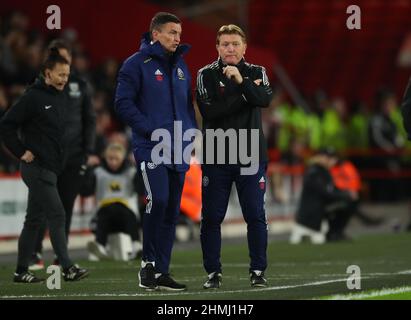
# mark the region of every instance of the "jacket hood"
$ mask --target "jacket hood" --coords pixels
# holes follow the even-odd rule
[[[160,42],[158,41],[151,43],[150,33],[146,31],[142,36],[141,40],[140,51],[145,53],[150,56],[155,56],[161,59],[168,60],[168,56]],[[190,50],[191,46],[187,44],[180,44],[177,49],[171,56],[174,61],[178,60],[181,56],[185,54]]]

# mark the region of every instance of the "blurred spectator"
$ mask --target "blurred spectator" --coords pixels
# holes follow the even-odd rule
[[[388,152],[394,152],[402,147],[404,142],[400,135],[395,123],[391,118],[391,114],[395,109],[397,105],[395,96],[392,92],[386,91],[379,92],[376,98],[376,110],[371,118],[369,130],[370,146],[381,149]]]
[[[137,187],[137,171],[134,166],[130,166],[126,160],[127,151],[121,144],[112,143],[106,148],[102,165],[94,169],[89,176],[86,186],[83,189],[83,195],[87,195],[96,194],[97,210],[95,217],[92,222],[92,228],[96,236],[95,240],[88,243],[89,252],[101,259],[108,258],[106,247],[109,234],[121,232],[130,235],[132,240],[133,250],[130,254],[130,259],[140,258],[142,251],[142,245],[140,241],[140,234],[141,224],[137,215],[133,211],[129,201],[134,198]]]
[[[202,203],[201,193],[202,175],[201,166],[199,162],[196,157],[192,155],[190,163],[190,167],[186,174],[181,200],[180,213],[178,224],[184,225],[188,227],[189,233],[188,240],[193,240],[194,236],[194,230],[195,226],[200,224]]]
[[[403,121],[403,126],[406,132],[407,137],[408,139],[408,143],[411,139],[411,77],[407,85],[401,105],[401,110]],[[409,212],[410,216],[410,220],[408,225],[407,228],[408,231],[411,231],[411,208],[410,206]]]
[[[15,172],[18,170],[19,166],[19,162],[7,149],[3,147],[3,143],[0,135],[0,172],[11,173]],[[9,106],[9,103],[7,97],[6,92],[4,87],[0,85],[0,119],[5,113]]]
[[[93,80],[91,75],[90,66],[90,61],[88,55],[84,52],[77,52],[73,51],[73,62],[72,66],[73,70],[77,73],[77,75],[83,79],[88,83],[93,83]]]
[[[296,195],[301,187],[301,176],[296,173],[299,167],[302,167],[304,162],[304,156],[306,145],[302,140],[295,137],[291,137],[290,143],[287,149],[283,152],[281,154],[279,162],[270,164],[270,169],[267,173],[271,173],[271,191],[275,202],[284,203],[294,195]],[[285,182],[287,178],[289,181],[290,188],[288,191],[285,187]]]
[[[304,175],[303,182],[303,188],[296,215],[296,223],[292,232],[290,241],[293,243],[298,243],[302,241],[304,236],[310,236],[313,243],[323,243],[325,240],[324,230],[322,228],[322,220],[329,219],[328,212],[330,206],[341,201],[351,201],[352,197],[349,193],[338,189],[334,185],[333,180],[329,171],[331,167],[335,165],[336,161],[333,150],[322,149],[314,156],[311,159]]]
[[[369,115],[367,110],[364,104],[357,100],[352,106],[351,112],[352,112],[351,116],[348,122],[347,139],[347,143],[351,151],[350,156],[351,160],[356,164],[359,169],[367,167],[367,162],[364,158],[364,152],[368,151],[369,143],[368,133],[369,121]]]
[[[24,84],[29,84],[33,83],[40,69],[44,54],[43,49],[43,45],[40,40],[27,46],[25,54],[21,63],[20,69],[18,75],[18,82]]]
[[[297,106],[291,105],[284,103],[278,107],[275,111],[276,116],[278,120],[277,121],[281,124],[278,132],[278,136],[277,145],[280,151],[286,151],[289,147],[291,141],[295,136],[295,139],[302,141],[306,140],[307,136],[307,118],[305,113],[303,109]]]
[[[325,107],[322,119],[322,137],[321,146],[325,148],[326,147],[331,147],[338,151],[342,151],[346,149],[347,145],[346,128],[347,117],[347,113],[345,101],[341,98],[335,98],[330,104]]]
[[[28,84],[33,82],[46,52],[45,35],[29,28],[29,21],[28,16],[18,11],[14,11],[8,15],[0,18],[0,115],[22,95]],[[97,114],[98,130],[98,149],[101,153],[107,145],[107,137],[115,131],[124,131],[124,126],[117,121],[116,117],[112,114],[113,94],[118,66],[118,62],[112,58],[108,59],[94,71],[90,67],[90,61],[83,44],[79,41],[77,31],[69,27],[61,33],[61,38],[67,41],[69,47],[73,47],[73,62],[71,71],[76,73],[80,77],[89,81],[89,90],[92,94],[92,106]],[[15,165],[18,162],[0,147],[0,171],[12,172],[18,169]]]
[[[9,105],[4,86],[0,85],[0,119],[6,111]]]
[[[96,113],[96,145],[95,149],[97,155],[102,156],[104,150],[108,143],[107,144],[108,129],[110,128],[111,120],[110,113],[106,110],[104,109]]]
[[[340,190],[348,192],[351,197],[334,205],[334,208],[328,214],[329,230],[327,234],[327,241],[337,241],[346,239],[344,231],[350,219],[354,215],[360,219],[364,224],[369,226],[374,225],[379,225],[383,220],[379,218],[372,218],[360,210],[360,201],[361,179],[358,171],[351,161],[335,156],[337,162],[331,169],[331,173],[335,186]]]
[[[119,66],[118,61],[112,58],[108,58],[97,70],[94,77],[94,81],[96,89],[106,92],[108,94],[110,103],[112,103],[114,96],[116,86],[117,82],[117,75]]]
[[[401,166],[399,154],[404,144],[404,139],[400,136],[398,128],[391,118],[391,113],[396,107],[396,101],[395,96],[391,91],[379,91],[376,97],[376,110],[371,117],[369,125],[369,139],[370,146],[373,150],[372,164],[373,168],[386,171],[388,176],[389,173],[396,174],[401,170]],[[398,199],[400,193],[398,181],[393,179],[385,179],[377,178],[372,180],[372,196],[373,200],[386,201],[393,201]]]

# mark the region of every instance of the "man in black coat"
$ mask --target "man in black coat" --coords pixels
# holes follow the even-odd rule
[[[408,140],[411,140],[411,77],[406,88],[401,106],[401,110],[403,118],[403,121],[404,127],[407,133]],[[411,232],[411,220],[408,226],[407,225],[407,230]]]
[[[246,222],[250,261],[249,273],[251,287],[266,287],[267,283],[264,273],[267,267],[267,224],[264,203],[266,186],[267,146],[262,128],[261,109],[269,107],[272,97],[272,93],[266,72],[264,67],[248,63],[244,58],[247,45],[245,33],[238,26],[230,24],[221,27],[217,33],[216,48],[219,55],[219,59],[199,70],[197,80],[197,101],[203,120],[203,166],[201,239],[204,268],[208,274],[207,281],[203,284],[204,289],[219,288],[222,281],[222,265],[220,261],[221,241],[221,225],[226,214],[232,184],[235,183],[243,215]],[[232,135],[220,145],[212,143],[214,134],[223,132]],[[251,154],[249,163],[243,155]],[[231,141],[233,137],[238,139]],[[250,168],[244,168],[249,164]]]

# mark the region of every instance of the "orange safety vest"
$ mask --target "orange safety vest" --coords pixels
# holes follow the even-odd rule
[[[359,192],[361,187],[361,179],[359,174],[357,170],[353,164],[349,161],[345,160],[331,168],[331,173],[335,185],[338,189],[342,190]]]
[[[185,179],[184,187],[183,187],[181,203],[180,210],[194,222],[199,222],[201,218],[202,200],[201,195],[202,173],[200,164],[195,160],[191,162],[190,167],[186,174]]]

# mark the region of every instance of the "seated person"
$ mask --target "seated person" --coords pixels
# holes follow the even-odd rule
[[[346,202],[341,202],[340,206],[330,212],[328,216],[329,226],[329,230],[327,236],[328,240],[334,241],[338,240],[342,240],[346,238],[344,230],[350,219],[354,215],[358,217],[365,225],[380,225],[384,219],[371,217],[359,209],[360,199],[361,179],[357,169],[351,161],[345,159],[339,158],[336,155],[337,162],[330,170],[335,186],[340,190],[348,192],[351,196]]]
[[[316,155],[312,157],[306,170],[303,179],[303,187],[296,215],[296,226],[306,230],[312,231],[313,234],[321,234],[321,230],[322,220],[329,218],[329,206],[350,200],[351,196],[348,192],[342,191],[336,188],[331,177],[329,170],[336,162],[336,158],[332,150],[324,149],[319,151]],[[291,243],[297,243],[300,241],[298,232],[296,227],[291,236]],[[324,241],[320,240],[316,243],[321,243]]]
[[[132,210],[129,202],[130,198],[135,197],[136,186],[138,177],[135,168],[129,165],[125,159],[126,155],[126,150],[122,145],[114,143],[115,144],[109,144],[105,151],[102,165],[97,167],[87,174],[86,182],[82,191],[83,196],[95,194],[97,204],[98,208],[94,220],[96,240],[88,243],[89,252],[101,259],[108,259],[106,248],[108,234],[121,232],[130,235],[132,242],[133,252],[130,259],[139,258],[142,252],[142,246],[140,240],[140,233],[141,225],[136,215]]]

